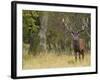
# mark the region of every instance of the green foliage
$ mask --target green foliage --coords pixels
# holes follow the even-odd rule
[[[37,12],[35,11],[23,10],[23,40],[25,43],[29,43],[30,36],[32,32],[34,33],[38,33],[39,27],[39,17]]]

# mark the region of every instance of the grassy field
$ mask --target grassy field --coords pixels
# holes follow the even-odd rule
[[[90,60],[90,54],[86,54],[85,57],[85,59],[81,61],[77,60],[79,61],[76,62],[73,55],[65,55],[65,54],[57,56],[59,55],[57,55],[52,53],[46,54],[47,53],[42,53],[36,56],[34,56],[26,54],[23,55],[23,60],[22,65],[23,63],[22,68],[25,69],[34,69],[39,68],[37,69],[42,68],[53,68],[68,67],[79,67],[86,66],[90,66],[91,62],[90,63],[91,58]]]

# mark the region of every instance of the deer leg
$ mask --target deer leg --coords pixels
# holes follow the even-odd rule
[[[82,59],[84,59],[84,50],[81,50]]]
[[[82,58],[83,60],[84,58],[84,53],[83,51]]]
[[[77,61],[77,52],[75,52],[75,61]]]
[[[79,51],[78,55],[79,53],[78,57],[79,55],[79,60],[81,60],[81,55]]]

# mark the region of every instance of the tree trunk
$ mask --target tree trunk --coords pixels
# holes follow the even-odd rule
[[[46,39],[47,26],[48,22],[48,13],[46,12],[42,12],[41,16],[40,17],[40,30],[39,34],[40,38],[40,50],[42,51],[46,51],[47,50]]]

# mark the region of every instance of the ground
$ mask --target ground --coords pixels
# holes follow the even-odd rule
[[[70,67],[81,67],[90,66],[91,62],[90,55],[90,53],[86,53],[85,56],[84,60],[79,61],[78,59],[77,62],[75,60],[73,55],[67,55],[63,54],[61,55],[57,55],[53,53],[48,53],[50,54],[44,53],[42,53],[36,56],[25,54],[23,56],[22,69],[32,69],[47,68],[55,68]]]

